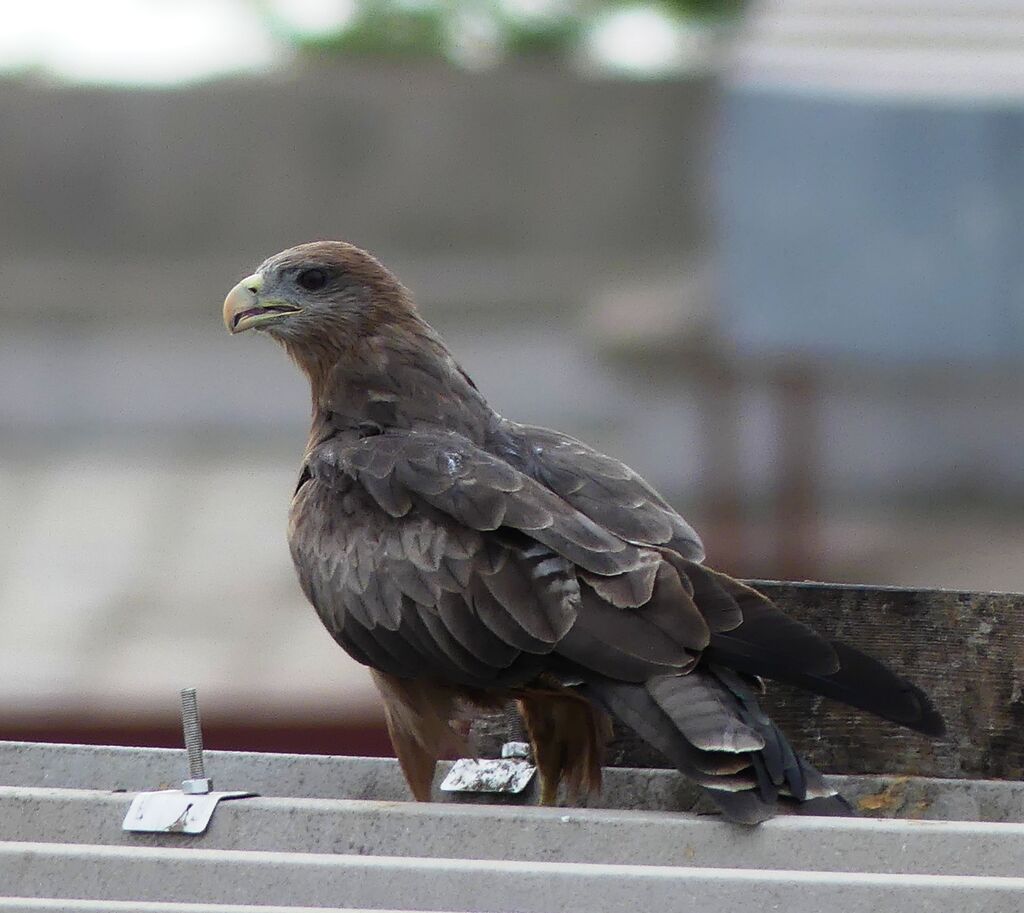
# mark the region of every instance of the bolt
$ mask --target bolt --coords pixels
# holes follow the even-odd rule
[[[206,777],[204,767],[202,731],[197,699],[196,688],[186,688],[181,690],[181,707],[184,738],[188,759],[189,779],[183,781],[182,788],[184,792],[191,794],[201,794],[210,792],[213,783]]]

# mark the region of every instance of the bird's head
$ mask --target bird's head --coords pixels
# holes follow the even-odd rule
[[[227,295],[223,309],[224,324],[232,335],[257,328],[279,341],[310,381],[315,412],[377,422],[380,404],[386,404],[389,422],[426,416],[435,418],[441,403],[449,406],[445,421],[458,427],[475,427],[490,411],[434,330],[417,313],[409,293],[389,271],[372,256],[350,244],[338,241],[318,241],[295,247],[270,257],[251,275],[240,281]],[[410,391],[416,391],[427,404],[411,402]]]
[[[223,309],[225,327],[233,334],[252,329],[262,330],[285,343],[296,344],[323,342],[325,336],[343,336],[363,331],[390,316],[399,316],[412,310],[408,293],[388,270],[369,254],[350,244],[339,241],[318,241],[294,247],[268,258],[253,274],[241,280],[227,295]]]

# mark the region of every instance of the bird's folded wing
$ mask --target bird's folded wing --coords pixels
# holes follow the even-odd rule
[[[301,581],[330,629],[356,657],[396,675],[408,674],[418,662],[466,684],[517,678],[529,665],[528,656],[541,657],[555,650],[602,674],[611,674],[623,663],[639,677],[689,667],[709,633],[676,572],[662,561],[661,549],[639,548],[610,533],[535,480],[455,434],[390,432],[368,437],[336,438],[315,449],[306,464],[310,485],[301,487],[294,508],[293,550]]]
[[[520,531],[585,570],[598,575],[616,575],[635,571],[651,578],[645,589],[650,593],[655,569],[645,551],[611,531],[553,491],[499,457],[481,449],[460,435],[448,432],[388,431],[375,436],[332,439],[314,450],[306,462],[311,476],[332,485],[341,477],[357,480],[372,496],[381,509],[394,517],[406,516],[418,498],[473,530],[494,531],[500,528]]]
[[[402,518],[389,517],[356,482],[349,491],[334,490],[313,478],[301,488],[293,505],[291,547],[301,585],[329,631],[355,659],[398,678],[431,677],[471,687],[514,685],[537,674],[536,659],[550,652],[576,619],[580,590],[570,563],[540,545],[543,555],[470,529],[428,505],[418,505]]]
[[[599,452],[579,440],[550,429],[506,422],[505,441],[521,458],[524,471],[603,528],[630,542],[666,546],[691,561],[703,561],[704,547],[696,531],[637,473],[620,461]]]

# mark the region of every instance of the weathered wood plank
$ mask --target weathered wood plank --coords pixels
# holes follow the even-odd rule
[[[763,705],[797,748],[825,771],[839,773],[879,773],[929,776],[1024,779],[1024,594],[979,593],[768,581],[749,581],[791,614],[834,638],[842,639],[879,658],[926,689],[946,718],[949,733],[942,741],[923,737],[860,711],[771,682]],[[661,757],[623,729],[617,729],[606,760],[611,766],[668,766]],[[487,754],[508,737],[523,737],[513,710],[479,720],[474,729],[480,752]]]

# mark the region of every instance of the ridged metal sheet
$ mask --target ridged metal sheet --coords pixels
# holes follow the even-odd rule
[[[231,776],[231,786],[287,787],[288,794],[236,800],[219,807],[207,834],[129,834],[119,826],[134,793],[114,790],[166,784],[180,767],[181,752],[0,743],[0,782],[26,781],[0,787],[0,896],[0,910],[131,910],[181,913],[239,910],[361,909],[511,913],[615,913],[642,909],[729,911],[738,909],[804,911],[1018,911],[1024,908],[1024,824],[1012,822],[783,817],[749,830],[713,817],[650,809],[652,795],[670,799],[672,774],[661,771],[609,771],[613,797],[641,797],[647,809],[567,808],[396,801],[403,789],[394,760],[209,753],[211,773]],[[965,784],[937,781],[916,785],[935,794],[973,795],[996,818],[1019,810],[1018,784]],[[343,798],[322,798],[332,785]],[[248,773],[260,783],[238,783]]]

